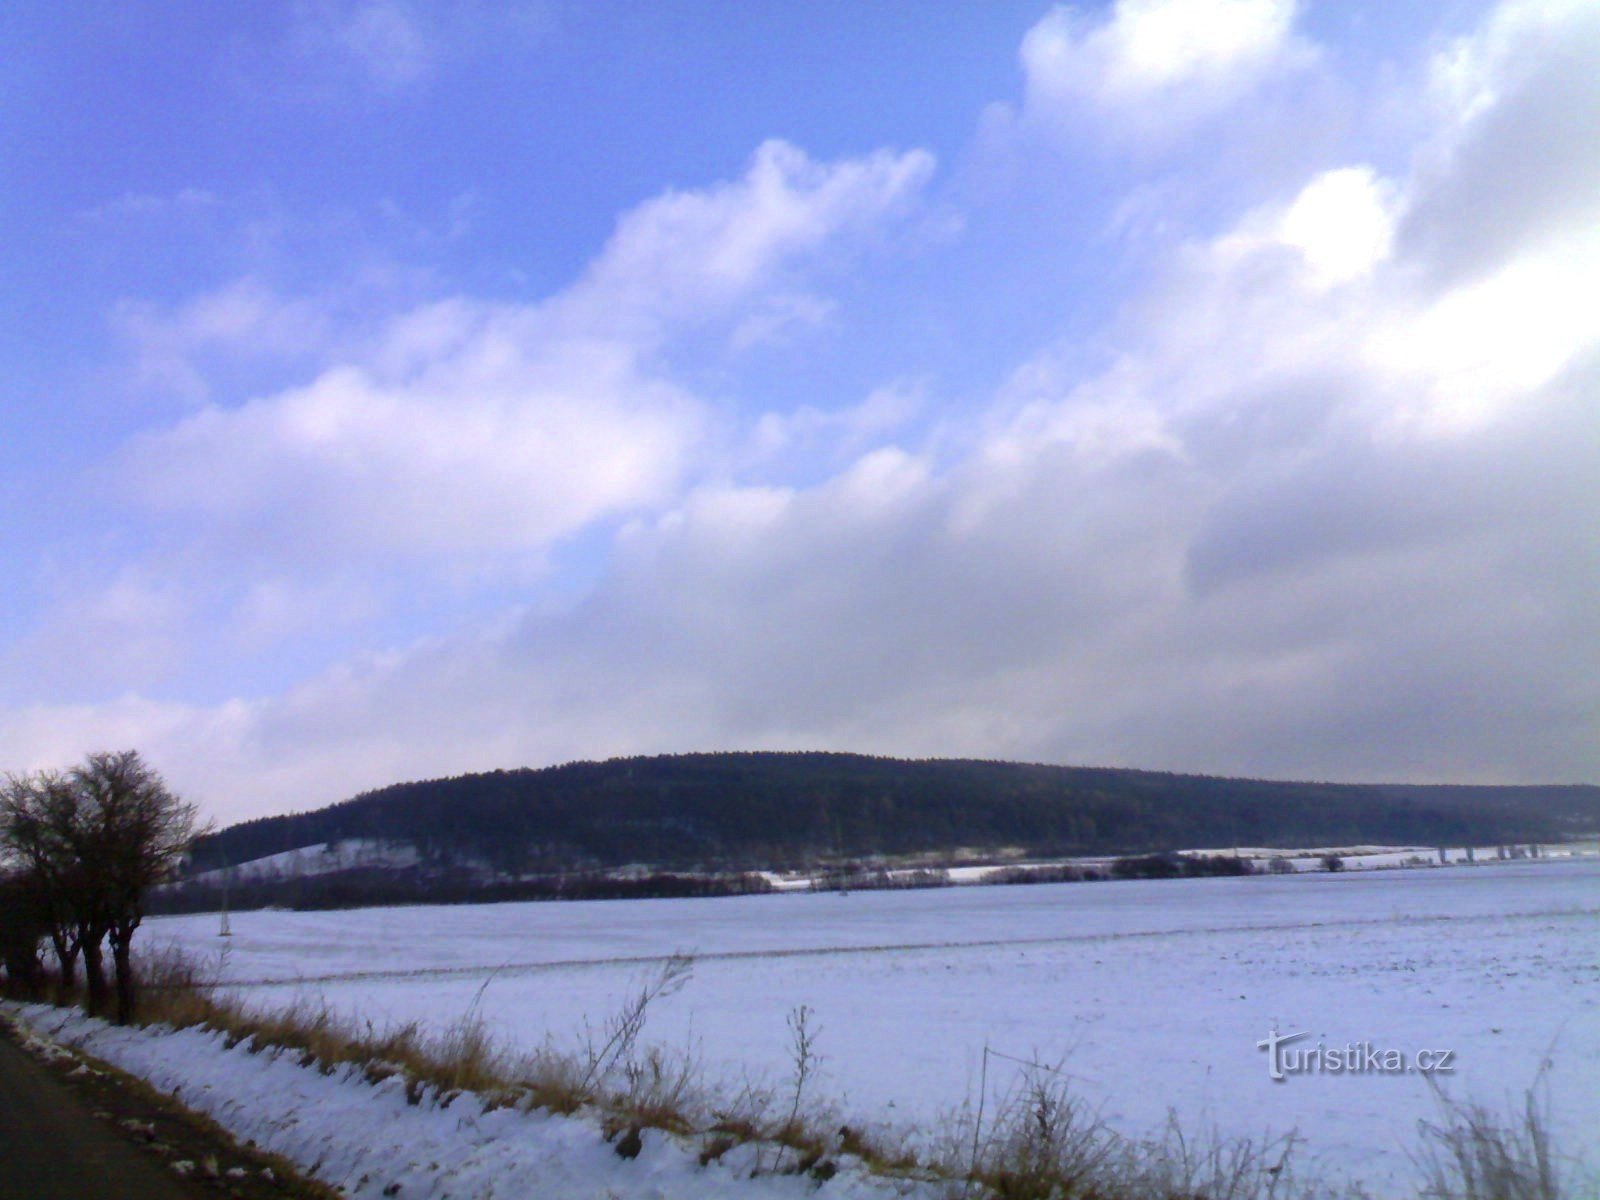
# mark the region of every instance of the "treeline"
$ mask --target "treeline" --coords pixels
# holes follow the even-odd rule
[[[1119,858],[1111,865],[1110,874],[1114,879],[1148,879],[1234,877],[1255,874],[1257,870],[1251,861],[1235,855],[1180,855],[1171,853]]]
[[[953,886],[953,881],[948,870],[929,868],[894,871],[864,867],[858,864],[846,864],[825,869],[811,880],[810,889],[814,891],[905,890],[934,888]]]
[[[1197,846],[1394,844],[1457,845],[1550,841],[1600,828],[1600,788],[1586,786],[1510,787],[1349,785],[1232,779],[1115,769],[1078,768],[967,760],[912,761],[833,753],[722,753],[623,759],[477,774],[385,787],[324,809],[243,823],[202,841],[196,848],[196,868],[218,868],[292,849],[350,838],[409,842],[433,865],[470,862],[503,876],[550,874],[646,863],[663,870],[700,872],[798,868],[848,860],[1008,849],[1040,857],[1155,853]]]
[[[314,876],[251,880],[228,884],[206,881],[191,881],[155,892],[148,901],[149,912],[161,915],[270,908],[306,911],[416,904],[459,904],[516,901],[713,897],[769,893],[775,889],[767,878],[755,873],[679,874],[660,872],[638,875],[562,875],[487,882],[479,873],[457,870],[359,868]]]
[[[1182,854],[1167,852],[1154,854],[1120,857],[1103,866],[1060,864],[1001,868],[987,874],[983,881],[990,884],[1026,884],[1072,882],[1096,882],[1111,880],[1237,877],[1264,873],[1254,861],[1235,855]],[[1276,863],[1287,865],[1287,860],[1275,859],[1267,873],[1275,873]]]
[[[100,1016],[109,1010],[113,992],[105,971],[104,946],[109,943],[113,962],[116,1020],[131,1021],[136,996],[130,945],[143,919],[150,890],[173,876],[187,854],[198,828],[198,809],[176,797],[136,751],[92,754],[74,769],[7,776],[0,788],[0,948],[8,989],[15,994],[36,995],[46,981],[40,946],[47,941],[54,953],[57,1002],[66,1003],[76,993],[78,961],[83,965],[88,1012]]]
[[[145,907],[154,916],[272,908],[299,911],[424,904],[468,904],[516,901],[594,900],[710,897],[767,894],[778,890],[766,876],[755,872],[695,874],[663,872],[624,874],[601,872],[510,880],[486,879],[481,872],[459,869],[361,867],[307,876],[272,876],[227,882],[214,878],[184,881],[154,890]],[[1119,858],[1103,866],[1056,864],[1003,867],[984,873],[982,884],[1021,884],[1241,876],[1295,869],[1284,859],[1274,859],[1265,869],[1240,856],[1167,853]],[[885,869],[854,862],[821,868],[810,880],[809,890],[838,892],[925,889],[955,886],[950,870],[938,868]],[[1325,855],[1324,869],[1342,869],[1342,860]]]

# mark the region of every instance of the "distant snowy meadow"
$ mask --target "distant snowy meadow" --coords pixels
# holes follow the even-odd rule
[[[229,985],[256,1004],[318,999],[369,1021],[446,1024],[476,1006],[506,1043],[571,1045],[623,1004],[666,955],[695,955],[690,983],[651,1009],[646,1040],[699,1055],[707,1076],[736,1088],[749,1079],[783,1088],[790,1070],[786,1016],[799,1004],[813,1008],[822,1062],[816,1086],[846,1120],[936,1134],[944,1114],[977,1101],[986,1045],[992,1095],[1016,1084],[1019,1058],[1061,1066],[1080,1095],[1119,1133],[1154,1133],[1172,1111],[1186,1128],[1246,1137],[1299,1131],[1302,1156],[1380,1190],[1412,1179],[1417,1120],[1437,1116],[1437,1101],[1423,1075],[1362,1070],[1269,1076],[1267,1037],[1305,1033],[1296,1048],[1450,1051],[1451,1073],[1432,1076],[1447,1096],[1511,1108],[1536,1081],[1548,1102],[1559,1148],[1594,1163],[1600,1141],[1600,863],[1592,860],[1320,875],[668,900],[397,908],[321,913],[234,913],[224,940],[216,916],[151,919],[144,935],[220,961]]]

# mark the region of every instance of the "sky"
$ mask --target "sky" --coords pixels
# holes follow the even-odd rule
[[[397,780],[624,755],[728,749],[832,749],[1343,781],[1600,782],[1600,5],[1590,0],[1121,0],[1101,2],[529,3],[12,2],[0,16],[0,769],[67,766],[92,750],[134,747],[219,821],[319,806]]]

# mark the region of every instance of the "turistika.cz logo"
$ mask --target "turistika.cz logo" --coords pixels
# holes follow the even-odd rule
[[[1398,1049],[1377,1047],[1369,1041],[1347,1043],[1341,1046],[1330,1046],[1322,1039],[1311,1045],[1297,1045],[1312,1035],[1308,1032],[1281,1034],[1274,1029],[1267,1038],[1256,1043],[1257,1048],[1267,1052],[1269,1076],[1273,1081],[1281,1081],[1294,1074],[1447,1074],[1454,1072],[1455,1050],[1423,1048],[1410,1052]]]

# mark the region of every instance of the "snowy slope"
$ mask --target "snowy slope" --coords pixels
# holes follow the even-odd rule
[[[314,876],[358,868],[403,868],[416,865],[420,857],[411,843],[380,841],[369,839],[347,839],[339,841],[292,849],[234,866],[199,873],[192,877],[195,881],[218,884],[272,879]]]
[[[352,1197],[398,1197],[411,1200],[469,1196],[478,1200],[595,1200],[625,1196],[663,1200],[891,1200],[941,1200],[949,1188],[877,1178],[848,1156],[839,1158],[839,1174],[820,1184],[807,1176],[750,1174],[754,1147],[738,1147],[705,1167],[698,1163],[699,1146],[654,1129],[644,1129],[636,1158],[619,1157],[592,1115],[561,1116],[502,1107],[490,1111],[470,1093],[446,1101],[433,1094],[413,1105],[399,1077],[368,1085],[352,1067],[325,1075],[282,1052],[249,1053],[243,1044],[227,1049],[221,1034],[117,1027],[45,1006],[4,1004],[4,1009],[53,1039],[74,1045],[145,1080],[209,1116],[234,1136],[291,1160],[306,1174]]]

